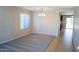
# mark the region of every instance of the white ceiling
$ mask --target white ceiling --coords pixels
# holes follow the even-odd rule
[[[48,10],[57,9],[55,8],[60,9],[71,9],[75,7],[73,6],[19,6],[22,8],[33,11],[40,11],[42,7],[44,10]]]
[[[76,7],[72,6],[20,6],[20,8],[21,8],[33,11],[40,11],[42,8],[46,11],[50,11],[54,9],[58,9],[60,13],[61,11],[61,14],[73,14],[74,12],[74,8]]]

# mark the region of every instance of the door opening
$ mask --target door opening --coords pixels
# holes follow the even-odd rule
[[[73,29],[73,16],[71,17],[66,18],[66,29]]]
[[[66,29],[73,29],[73,16],[69,15],[61,15],[60,18],[60,32]]]

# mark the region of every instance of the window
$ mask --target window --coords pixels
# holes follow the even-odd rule
[[[30,17],[28,14],[25,14],[21,13],[20,16],[20,29],[28,29],[29,27],[29,25],[30,21],[29,23]]]

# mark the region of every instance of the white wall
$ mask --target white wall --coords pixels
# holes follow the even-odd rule
[[[60,20],[59,16],[59,12],[57,10],[53,10],[51,11],[47,11],[48,13],[46,16],[42,17],[38,16],[39,12],[38,11],[34,11],[33,14],[33,33],[46,34],[50,35],[54,35],[58,36],[59,28],[60,24],[59,26],[59,20],[60,22],[59,18]]]
[[[76,7],[75,11],[74,15],[75,13],[74,17],[74,21],[73,30],[73,41],[77,52],[78,51],[79,51],[77,48],[79,45],[79,7]]]
[[[31,15],[31,11],[24,10],[16,7],[1,7],[0,5],[0,44],[14,39],[18,37],[26,35],[30,33],[31,33],[31,29],[25,30],[20,30],[20,13],[29,13],[27,14]]]

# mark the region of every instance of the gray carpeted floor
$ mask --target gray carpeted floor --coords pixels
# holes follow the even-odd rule
[[[33,34],[35,33],[31,34],[27,36],[22,37],[11,41],[0,45],[0,51],[3,52],[41,52],[45,51],[45,50],[53,39],[54,39],[55,36],[48,35],[38,34]]]

